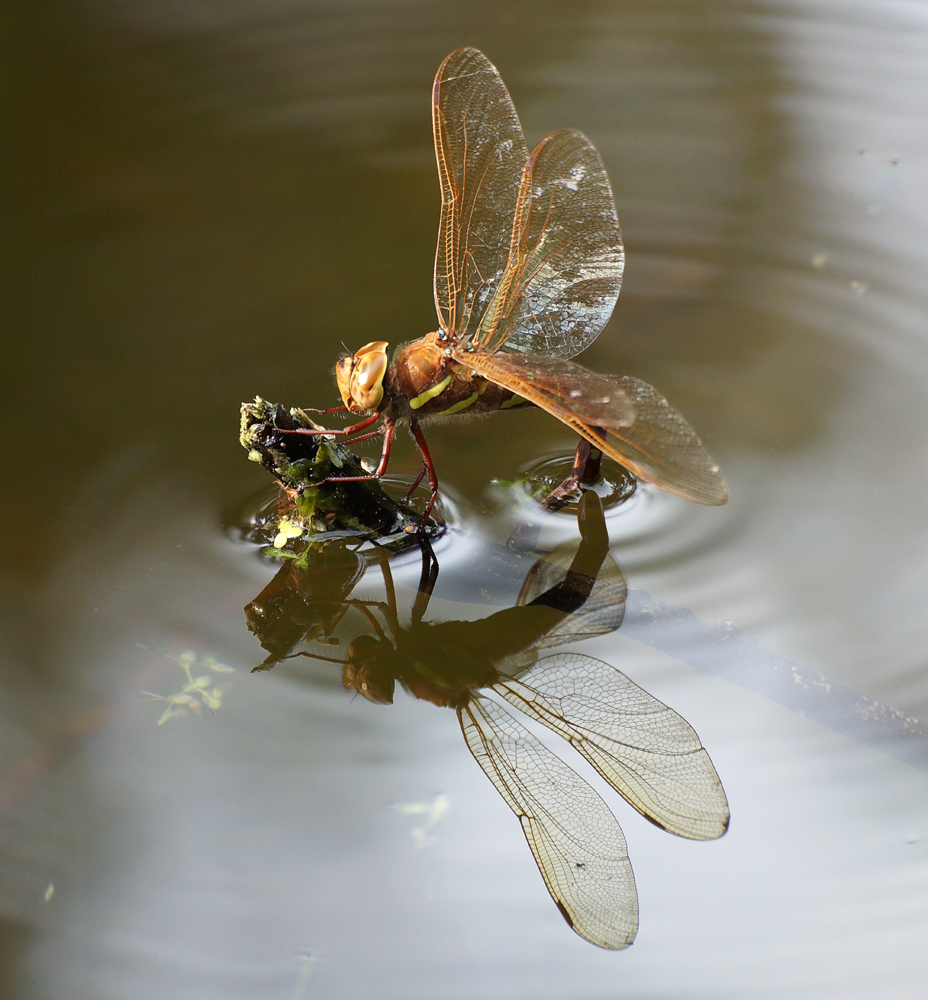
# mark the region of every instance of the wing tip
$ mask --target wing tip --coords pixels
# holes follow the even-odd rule
[[[637,922],[620,936],[610,938],[604,935],[589,932],[578,926],[562,901],[555,898],[554,902],[565,921],[571,929],[581,937],[593,944],[606,950],[623,950],[633,945],[638,929]]]
[[[724,480],[720,480],[715,483],[715,489],[707,491],[706,498],[698,501],[708,506],[722,506],[726,504],[730,497],[730,492]]]
[[[469,62],[479,64],[479,69],[492,72],[498,76],[498,70],[481,50],[472,46],[463,46],[452,51],[443,59],[436,74],[435,85],[454,79],[454,75],[448,75],[448,67],[454,65],[456,75],[462,68],[466,68]]]

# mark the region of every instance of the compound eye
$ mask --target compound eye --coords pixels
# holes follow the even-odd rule
[[[355,361],[350,380],[350,393],[352,400],[361,411],[375,410],[382,400],[384,392],[383,381],[388,366],[387,355],[387,342],[374,342],[361,348],[354,356]]]
[[[389,646],[370,635],[361,635],[351,642],[343,670],[343,684],[346,689],[357,691],[374,704],[392,704],[395,687],[395,680],[390,671]]]

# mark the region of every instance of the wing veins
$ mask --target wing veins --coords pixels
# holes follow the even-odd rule
[[[695,732],[684,719],[609,665],[583,654],[555,654],[542,659],[520,677],[498,682],[491,688],[510,703],[569,742],[633,808],[656,825],[679,836],[701,840],[718,838],[727,830],[729,812],[726,797],[713,765]]]
[[[616,820],[597,793],[498,704],[477,696],[457,711],[468,748],[511,809],[516,814],[547,888],[565,919],[576,932],[600,947],[617,949],[629,946],[637,929],[637,894],[623,834]]]

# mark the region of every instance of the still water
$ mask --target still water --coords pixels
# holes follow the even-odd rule
[[[909,1],[508,4],[99,1],[6,13],[4,102],[8,126],[4,237],[8,455],[0,495],[6,520],[0,816],[0,974],[7,997],[554,998],[921,997],[928,932],[928,756],[917,723],[889,742],[879,721],[928,718],[925,498],[928,481],[928,196],[928,7]],[[545,891],[517,823],[467,751],[453,712],[398,694],[390,707],[351,697],[335,664],[294,662],[252,675],[265,656],[242,612],[277,572],[232,527],[248,497],[267,484],[237,444],[238,405],[257,394],[292,405],[334,405],[331,365],[344,344],[412,339],[435,327],[430,275],[439,207],[429,121],[430,82],[441,59],[459,45],[479,45],[503,72],[531,145],[554,128],[579,127],[595,141],[609,169],[627,247],[626,277],[613,319],[583,361],[652,382],[692,420],[724,470],[733,496],[725,508],[701,508],[645,488],[606,515],[612,554],[629,586],[623,627],[571,647],[614,666],[693,725],[722,779],[733,818],[724,838],[700,843],[668,836],[631,810],[580,762],[623,826],[637,883],[641,929],[629,951],[603,952],[571,933]],[[479,619],[515,602],[521,580],[490,587],[477,572],[522,514],[509,483],[534,462],[572,452],[571,434],[540,412],[512,412],[478,423],[434,426],[428,439],[457,528],[436,546],[441,569],[428,615],[446,621]],[[201,712],[157,722],[187,676],[212,677]],[[420,567],[417,554],[393,561],[400,618],[412,609]],[[548,547],[577,537],[567,513],[544,525]],[[417,471],[412,442],[401,440],[394,471]],[[358,582],[356,597],[383,597],[381,574]]]

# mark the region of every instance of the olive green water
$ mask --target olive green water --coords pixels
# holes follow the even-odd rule
[[[0,974],[4,996],[28,998],[370,998],[919,997],[928,912],[928,787],[923,756],[902,762],[841,724],[772,698],[758,676],[776,655],[825,680],[924,720],[928,715],[925,492],[928,485],[928,252],[928,22],[920,3],[515,3],[97,2],[4,13],[4,472],[3,697],[0,703]],[[502,71],[531,144],[558,127],[582,128],[604,154],[629,255],[619,306],[585,363],[652,381],[698,428],[727,475],[732,501],[708,510],[646,490],[607,519],[614,553],[631,587],[708,624],[675,644],[629,628],[577,647],[618,667],[694,725],[720,773],[732,810],[731,830],[712,844],[670,838],[609,797],[628,839],[642,909],[639,935],[629,952],[602,952],[571,934],[545,892],[516,822],[468,755],[452,713],[399,695],[389,709],[349,695],[334,664],[248,673],[264,657],[241,612],[275,572],[227,529],[235,509],[265,481],[237,444],[238,403],[257,394],[295,406],[335,403],[331,365],[344,344],[408,340],[435,327],[430,278],[439,205],[428,112],[431,80],[442,57],[460,45],[479,45]],[[490,609],[441,588],[472,563],[476,537],[504,538],[514,519],[512,495],[495,486],[541,458],[572,451],[571,436],[541,412],[432,427],[428,441],[459,528],[442,545],[433,617],[475,619]],[[186,682],[179,663],[154,651],[228,664],[217,706],[157,725],[167,698]],[[725,623],[736,625],[745,668],[710,669]],[[418,562],[395,566],[401,612],[412,604]],[[394,469],[416,472],[415,450],[402,439]],[[553,540],[576,532],[568,516],[549,529]],[[439,803],[435,823],[408,808]],[[376,574],[358,592],[380,595]]]

